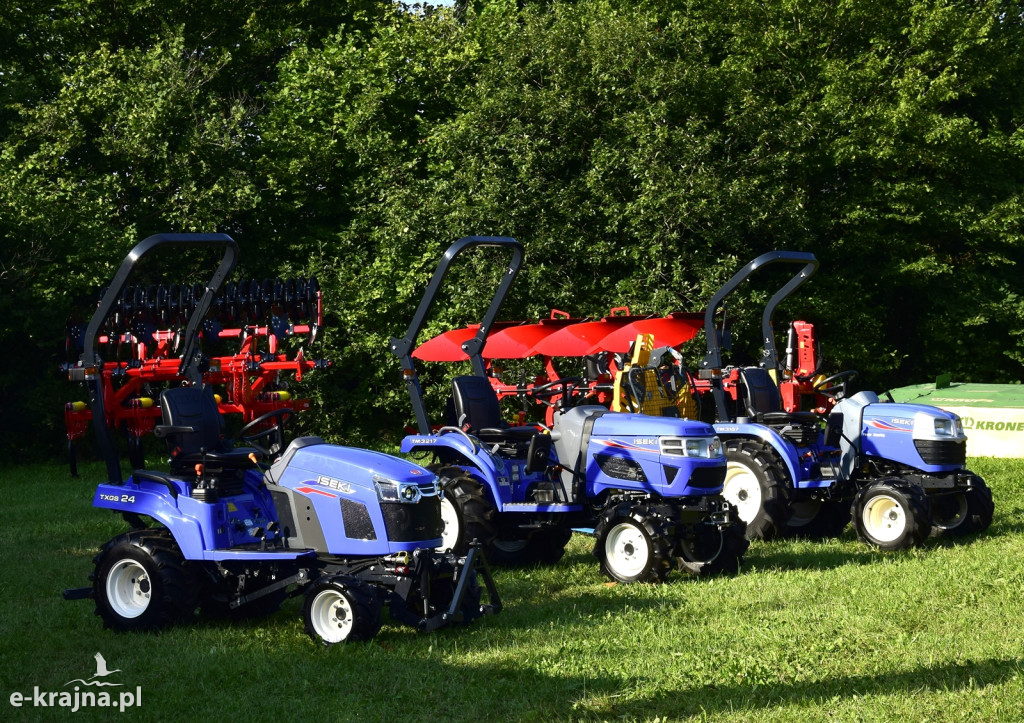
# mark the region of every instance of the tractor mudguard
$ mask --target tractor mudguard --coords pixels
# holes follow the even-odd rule
[[[714,423],[714,429],[725,444],[726,440],[741,438],[750,438],[757,439],[771,446],[783,462],[794,486],[803,487],[800,482],[802,478],[799,454],[794,446],[773,429],[763,425],[751,423],[727,423]]]
[[[186,560],[203,560],[205,549],[203,530],[198,520],[184,513],[168,494],[166,489],[161,485],[159,489],[147,489],[150,484],[156,485],[148,480],[142,482],[144,487],[130,479],[124,485],[101,484],[97,488],[93,501],[95,507],[148,516],[164,525],[172,534]],[[184,496],[178,496],[178,501],[194,501]]]
[[[474,438],[464,433],[445,433],[437,435],[409,435],[402,440],[400,449],[404,453],[426,453],[437,454],[440,449],[443,457],[447,451],[447,461],[460,466],[476,468],[479,478],[489,486],[495,500],[502,500],[499,489],[509,485],[504,462],[491,453],[487,447]]]

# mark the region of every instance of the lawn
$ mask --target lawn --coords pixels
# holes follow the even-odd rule
[[[600,576],[588,537],[576,534],[563,561],[554,567],[495,571],[506,610],[466,628],[419,634],[387,623],[373,642],[320,649],[303,634],[298,597],[268,619],[240,622],[204,619],[158,634],[116,634],[103,629],[90,601],[63,601],[61,590],[86,584],[96,546],[125,528],[117,516],[90,507],[93,486],[104,474],[99,465],[83,466],[82,479],[74,480],[59,466],[17,467],[0,472],[5,518],[0,534],[2,554],[0,703],[4,720],[109,718],[110,709],[35,707],[32,693],[69,691],[97,670],[93,655],[100,651],[121,687],[110,691],[141,691],[142,705],[127,713],[137,720],[301,720],[502,721],[506,720],[927,721],[1024,720],[1024,633],[1019,622],[1024,592],[1024,462],[974,458],[970,463],[993,487],[996,517],[987,533],[956,543],[930,541],[924,549],[885,554],[858,544],[852,532],[827,543],[783,542],[752,544],[740,576],[702,581],[675,575],[664,585],[610,585]],[[12,693],[27,697],[20,709],[10,704]]]

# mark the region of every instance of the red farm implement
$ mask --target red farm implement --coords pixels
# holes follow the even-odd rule
[[[547,423],[567,390],[581,400],[585,398],[618,411],[647,411],[656,408],[667,414],[698,416],[705,400],[711,406],[712,383],[688,373],[679,350],[704,327],[704,312],[641,316],[631,315],[626,307],[616,307],[608,316],[598,319],[571,318],[568,313],[553,309],[549,318],[536,321],[496,322],[488,336],[483,354],[489,379],[500,398],[532,399],[547,406]],[[788,332],[784,370],[778,383],[785,411],[813,411],[825,415],[835,401],[821,392],[820,357],[813,324],[803,321],[792,321]],[[445,362],[465,361],[469,358],[462,346],[476,335],[478,324],[443,333],[421,344],[411,356],[422,361]],[[522,360],[538,358],[542,370],[530,380],[522,378],[516,383],[503,379],[501,360]],[[735,403],[742,389],[737,368],[726,370],[721,381],[722,392]],[[581,372],[577,377],[562,373],[572,365]],[[684,400],[677,396],[681,391],[688,396]]]
[[[659,347],[676,347],[692,339],[700,330],[703,317],[699,314],[676,312],[666,316],[646,315],[630,315],[628,307],[615,307],[608,316],[597,319],[572,318],[567,312],[553,310],[549,318],[540,320],[496,323],[488,335],[482,356],[487,366],[488,378],[500,398],[532,398],[548,406],[548,424],[564,393],[570,393],[610,407],[614,402],[615,378],[627,365],[628,355],[638,335],[647,335]],[[470,357],[460,345],[473,338],[479,327],[471,326],[446,332],[418,346],[411,356],[422,361],[464,361]],[[499,360],[522,360],[537,357],[542,369],[532,380],[521,379],[518,383],[505,382],[501,377]],[[565,376],[559,369],[559,359],[574,358],[584,372],[579,376]]]
[[[309,399],[296,399],[288,389],[290,380],[301,381],[305,372],[329,365],[325,360],[307,358],[307,352],[316,342],[323,324],[322,296],[316,278],[250,280],[227,283],[221,293],[194,323],[201,324],[196,334],[204,350],[180,350],[185,326],[206,290],[200,285],[162,283],[124,288],[103,328],[97,331],[96,365],[84,368],[69,362],[62,367],[75,381],[102,378],[103,412],[108,427],[126,434],[130,461],[135,468],[144,467],[143,438],[152,433],[162,414],[156,401],[162,388],[183,384],[188,352],[202,355],[203,382],[214,385],[220,413],[240,413],[243,423],[257,430],[281,422],[284,416],[309,408]],[[84,401],[67,402],[64,412],[71,474],[77,476],[76,441],[84,435],[94,415],[90,404]],[[69,359],[76,359],[81,352],[87,325],[71,321],[67,322],[66,345]]]

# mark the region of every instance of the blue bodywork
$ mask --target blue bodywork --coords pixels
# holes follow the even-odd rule
[[[192,498],[191,485],[182,479],[161,475],[166,481],[155,481],[150,473],[138,472],[120,485],[99,484],[93,502],[96,507],[148,516],[158,521],[172,531],[185,559],[219,561],[299,558],[313,554],[310,549],[259,549],[269,524],[283,521],[271,493],[275,488],[290,490],[314,509],[328,547],[319,553],[378,556],[440,545],[440,536],[404,541],[389,540],[384,513],[390,506],[410,510],[419,506],[438,507],[425,493],[418,504],[382,502],[378,495],[377,480],[418,485],[436,494],[435,475],[410,461],[371,451],[319,443],[293,451],[275,484],[266,485],[261,470],[244,471],[242,491],[211,502]],[[363,529],[357,538],[344,528],[341,499],[363,508],[372,526],[372,540]],[[169,494],[171,485],[177,494]]]

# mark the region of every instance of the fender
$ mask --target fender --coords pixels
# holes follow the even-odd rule
[[[204,538],[202,528],[198,520],[185,514],[169,499],[165,488],[161,486],[159,490],[149,490],[141,487],[130,479],[125,485],[99,484],[93,499],[94,507],[149,516],[164,525],[171,533],[182,552],[184,558],[188,560],[204,560]],[[187,497],[181,495],[180,500],[194,501]]]
[[[499,491],[503,482],[507,488],[508,484],[504,463],[492,455],[488,449],[476,438],[466,434],[454,432],[432,435],[409,435],[401,441],[400,451],[405,454],[414,453],[435,452],[439,449],[446,449],[462,460],[465,465],[476,468],[482,478],[491,488],[492,496],[496,501],[503,498]]]
[[[776,431],[763,425],[748,423],[714,423],[715,432],[724,441],[739,438],[756,438],[770,445],[780,457],[785,465],[791,481],[795,488],[801,479],[799,457],[794,447],[788,442]]]

